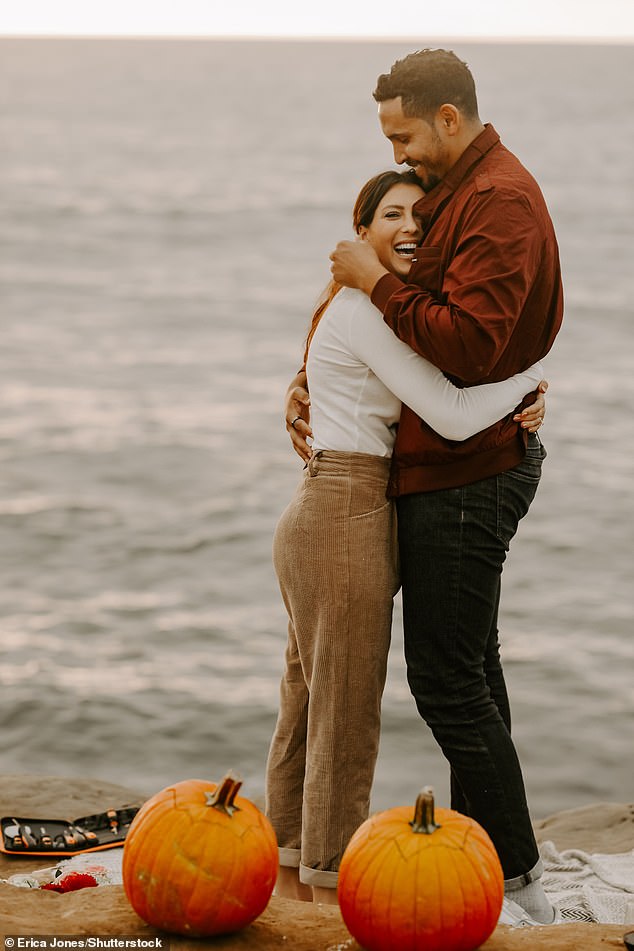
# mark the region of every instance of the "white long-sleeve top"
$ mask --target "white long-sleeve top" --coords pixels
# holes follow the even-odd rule
[[[406,404],[444,438],[460,441],[486,428],[512,411],[544,376],[541,362],[505,381],[462,388],[451,383],[442,372],[399,340],[385,324],[381,314],[364,293],[355,289],[343,288],[335,297],[321,318],[310,345],[306,369],[311,400],[311,424],[314,436],[313,450],[335,450],[391,457],[402,402]]]

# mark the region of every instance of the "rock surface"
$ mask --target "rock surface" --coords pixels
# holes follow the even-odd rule
[[[121,886],[105,886],[61,895],[51,892],[19,888],[0,882],[0,937],[49,935],[150,936],[160,933],[143,922],[130,907]],[[171,936],[171,951],[201,951],[206,948],[222,951],[332,951],[360,951],[358,944],[350,937],[337,908],[290,901],[273,897],[267,909],[254,924],[237,934],[205,941]],[[14,815],[71,818],[143,801],[144,796],[119,786],[93,780],[17,774],[0,779],[0,817]],[[577,848],[590,852],[622,852],[634,848],[634,804],[599,804],[562,812],[535,823],[538,840],[551,839],[559,850]],[[606,951],[623,948],[623,933],[634,928],[634,920],[629,926],[572,924],[540,928],[513,929],[500,925],[483,947],[484,951]],[[0,854],[0,879],[46,866],[42,857],[28,859]]]

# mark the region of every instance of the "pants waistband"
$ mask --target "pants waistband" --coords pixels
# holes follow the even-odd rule
[[[345,452],[330,450],[318,450],[312,455],[305,468],[311,477],[323,472],[338,474],[362,475],[387,480],[390,470],[391,458],[365,453]]]

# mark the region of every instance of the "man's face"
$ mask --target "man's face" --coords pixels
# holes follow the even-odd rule
[[[399,165],[405,163],[413,168],[424,190],[428,192],[441,180],[452,166],[447,145],[443,138],[443,126],[437,116],[431,124],[424,119],[405,116],[402,110],[402,101],[400,97],[379,103],[378,114],[383,133],[392,143],[395,161]]]

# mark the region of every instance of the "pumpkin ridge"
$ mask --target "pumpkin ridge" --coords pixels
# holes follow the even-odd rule
[[[382,926],[386,929],[391,941],[394,933],[398,934],[398,920],[402,911],[401,907],[395,904],[393,898],[398,876],[398,864],[395,872],[390,875],[389,884],[389,891],[382,890],[378,907],[382,905],[388,909],[387,922]],[[399,944],[399,951],[410,951],[409,947],[403,943],[402,935]],[[372,921],[373,929],[383,924],[380,920],[379,922]],[[396,839],[394,843],[397,847],[401,844]],[[383,881],[379,884],[383,885]]]
[[[169,898],[173,898],[173,905],[181,897],[176,894],[170,895],[171,875],[172,862],[169,864],[167,874],[163,871],[161,875],[155,874],[158,866],[165,868],[165,857],[169,855],[171,844],[169,834],[164,834],[160,845],[156,850],[147,868],[147,874],[149,881],[148,891],[144,891],[144,909],[152,913],[154,908],[157,904],[164,907],[166,903],[166,893]],[[168,820],[168,814],[164,812],[164,819]],[[169,821],[162,823],[169,828]]]
[[[470,865],[472,870],[476,873],[473,877],[477,879],[482,894],[486,902],[487,914],[486,918],[487,924],[486,929],[482,924],[479,933],[481,943],[485,941],[494,930],[502,907],[503,889],[503,880],[497,852],[484,854],[476,845],[464,851],[465,859]],[[494,907],[490,889],[497,881],[498,886],[496,890],[497,900]],[[475,840],[481,840],[492,848],[492,844],[478,834]],[[487,878],[487,888],[484,887],[483,877]],[[500,873],[495,876],[494,871]]]
[[[435,877],[433,893],[437,896],[435,912],[436,919],[433,923],[436,933],[439,929],[438,925],[440,921],[440,929],[442,932],[443,922],[443,900],[442,878],[440,873],[439,862],[443,865],[447,861],[446,850],[441,843],[435,849],[432,842],[433,858],[433,863],[430,863]]]
[[[385,927],[385,923],[380,920],[381,910],[384,903],[384,891],[383,873],[387,865],[389,865],[389,857],[387,861],[384,853],[375,856],[373,864],[376,870],[369,888],[368,897],[369,910],[368,917],[368,926],[373,934],[377,928]],[[390,899],[393,883],[391,878],[389,882],[390,888]],[[380,899],[377,903],[377,891],[380,895]]]
[[[269,848],[270,866],[275,868],[275,874],[266,871],[263,875],[261,864],[253,873],[247,864],[246,873],[240,860],[234,862],[234,876],[241,885],[241,889],[230,896],[231,900],[230,904],[234,904],[241,909],[247,909],[249,901],[253,901],[252,894],[254,887],[254,883],[257,883],[259,893],[263,894],[262,885],[266,882],[269,886],[267,892],[257,909],[257,915],[261,913],[268,904],[277,876],[277,870],[279,866],[277,844],[275,844],[275,849]],[[248,843],[250,855],[256,856],[261,860],[264,850],[264,843],[254,838],[260,827],[247,829],[248,839],[255,840]],[[247,836],[240,837],[242,847]],[[267,837],[266,844],[272,844]],[[241,860],[244,862],[244,855]]]
[[[465,891],[461,864],[458,854],[453,851],[450,854],[459,888],[461,900],[461,912],[460,931],[463,935],[470,915],[470,911],[467,906],[468,904],[468,898]],[[443,927],[445,927],[445,922],[443,921]]]
[[[413,937],[412,941],[413,947],[413,951],[416,951],[416,947],[420,931],[421,921],[421,916],[419,913],[419,907],[420,901],[418,895],[414,895],[414,905],[412,919],[413,917]],[[414,876],[414,880],[418,882],[418,877],[419,873],[418,868],[420,864],[422,852],[419,852],[416,856],[412,872]]]
[[[234,882],[239,874],[243,872],[237,849],[236,834],[236,830],[232,827],[227,826],[227,832],[231,827],[231,834],[226,837],[229,841],[228,846],[222,855],[222,861],[225,868],[229,867],[231,871],[225,883],[224,889],[225,895],[224,901],[228,904],[227,898],[231,897],[233,905],[239,904],[240,907],[244,907],[244,902],[242,892],[238,901],[233,889]],[[205,849],[205,858],[210,852],[216,849]]]
[[[496,897],[498,901],[493,906],[493,898],[489,888],[485,888],[482,878],[485,872],[488,886],[492,882],[499,881],[499,877],[493,874],[494,869],[497,870],[492,856],[484,855],[478,850],[470,849],[465,852],[465,858],[469,863],[476,874],[474,876],[477,880],[487,905],[488,916],[491,920],[494,915],[496,923],[502,908],[502,902],[504,886],[502,882],[502,889],[498,888]],[[493,927],[481,940],[485,941],[493,931]]]
[[[276,838],[272,839],[270,836],[269,825],[269,820],[262,814],[258,810],[257,821],[257,826],[251,825],[245,830],[249,837],[255,839],[253,846],[256,852],[262,855],[263,852],[268,852],[276,867],[276,878],[279,867],[279,853]],[[262,842],[262,833],[267,837]]]
[[[208,848],[202,847],[196,861],[191,862],[191,870],[194,874],[194,886],[187,897],[184,907],[184,912],[194,931],[203,928],[215,927],[222,912],[217,901],[209,900],[205,908],[201,910],[201,891],[204,896],[207,886],[213,886],[215,892],[219,892],[222,884],[222,876],[213,870],[214,866],[210,859]],[[223,865],[225,856],[223,855]],[[214,893],[213,898],[217,898]]]
[[[503,896],[503,883],[501,889],[498,889],[497,895],[493,896],[487,888],[486,893],[487,905],[489,913],[496,923],[499,917],[502,906]],[[496,880],[492,862],[487,862],[487,878],[488,882]]]
[[[363,856],[366,860],[362,871],[355,874],[354,888],[348,893],[349,885],[346,891],[346,897],[352,907],[356,907],[360,891],[363,897],[367,897],[368,912],[368,922],[372,924],[372,907],[374,888],[383,868],[384,860],[382,854],[383,842],[376,848],[370,856]]]
[[[469,837],[471,840],[471,847],[475,848],[479,846],[489,846],[493,845],[490,837],[483,828],[476,825],[473,825],[468,831]]]
[[[487,924],[486,928],[482,922],[471,924],[470,933],[481,943],[488,938],[494,928],[488,928],[488,924],[491,918],[491,909],[487,891],[484,887],[479,874],[472,875],[472,890],[475,890],[474,884],[473,880],[477,881],[481,899],[484,898],[486,910],[486,920]],[[465,852],[465,860],[476,873],[481,871],[473,860],[472,856],[469,852]],[[471,915],[469,915],[469,921],[471,921]]]
[[[369,868],[377,854],[381,852],[381,846],[377,847],[375,842],[369,842],[367,837],[362,841],[357,839],[353,844],[351,849],[348,853],[348,862],[351,856],[355,856],[359,854],[360,848],[365,849],[364,856],[364,866],[361,874],[357,874],[352,889],[350,886],[347,875],[347,865],[342,861],[340,868],[340,879],[343,865],[343,876],[345,887],[345,900],[349,899],[352,905],[356,902],[358,892],[362,885]]]
[[[428,862],[428,853],[421,850],[414,856],[414,860],[406,869],[402,866],[401,871],[405,878],[401,880],[403,894],[408,895],[408,906],[403,908],[403,912],[411,922],[411,933],[409,943],[403,946],[410,951],[420,951],[421,946],[426,949],[427,945],[425,936],[426,930],[425,925],[428,914],[428,903],[422,889],[413,889],[407,885],[412,881],[425,881],[420,872],[421,864]],[[396,935],[399,936],[398,921]]]
[[[145,802],[135,817],[126,837],[126,842],[130,841],[134,841],[134,834],[142,820],[144,826],[147,822],[151,827],[160,822],[163,814],[164,805],[163,802],[153,802],[151,799]]]

